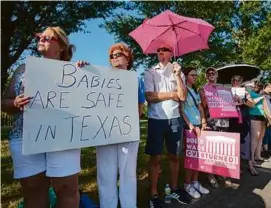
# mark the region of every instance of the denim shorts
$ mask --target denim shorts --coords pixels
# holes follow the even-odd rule
[[[166,146],[168,153],[170,153],[174,155],[179,155],[181,150],[182,141],[183,133],[183,120],[179,117],[180,118],[166,119],[161,120],[148,118],[148,133],[145,152],[150,155],[161,155],[163,152],[163,147],[164,141],[165,139]]]

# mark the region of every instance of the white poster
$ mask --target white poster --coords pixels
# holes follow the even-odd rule
[[[245,98],[245,88],[235,87],[230,88],[232,89],[232,94],[235,95],[239,96],[241,99]]]
[[[30,154],[47,152],[110,144],[126,142],[139,140],[138,90],[138,81],[136,72],[95,66],[91,65],[83,68],[77,68],[75,63],[33,57],[29,57],[26,62],[25,81],[25,96],[29,96],[33,97],[30,103],[25,107],[24,114],[23,137],[23,154]]]

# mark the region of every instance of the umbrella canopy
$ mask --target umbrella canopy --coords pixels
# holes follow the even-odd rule
[[[217,82],[223,84],[230,84],[232,76],[237,75],[239,75],[243,77],[243,82],[246,82],[252,80],[256,78],[260,75],[260,68],[256,66],[245,64],[235,64],[231,65],[228,65],[217,69],[218,74],[218,78]]]
[[[143,23],[130,33],[128,34],[134,39],[135,39],[142,49],[145,54],[149,54],[156,53],[159,46],[166,43],[167,45],[171,46],[173,50],[174,56],[180,56],[192,52],[204,49],[208,49],[208,39],[210,35],[214,28],[211,24],[201,19],[193,18],[186,17],[178,15],[168,10],[166,10],[160,14],[150,19],[146,19]]]

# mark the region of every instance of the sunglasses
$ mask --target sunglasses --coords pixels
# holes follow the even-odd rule
[[[58,41],[57,38],[47,35],[42,35],[41,33],[37,33],[36,36],[35,36],[38,41],[42,40],[42,39],[46,42],[54,41]]]
[[[159,49],[158,47],[157,52],[163,51],[161,52],[170,52],[172,51],[168,48],[164,47],[160,48]]]
[[[215,72],[211,72],[206,74],[208,75],[206,76],[213,76],[217,74]]]
[[[112,59],[117,58],[123,56],[126,58],[128,57],[123,53],[121,52],[117,52],[119,53],[111,54],[110,53],[110,57],[109,55],[110,59]]]
[[[195,77],[199,76],[196,74],[189,74],[189,76]]]

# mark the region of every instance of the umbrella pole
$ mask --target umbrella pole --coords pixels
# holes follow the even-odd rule
[[[176,62],[176,48],[174,44],[174,49],[173,54],[174,58],[174,62]]]

